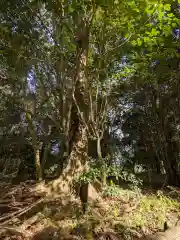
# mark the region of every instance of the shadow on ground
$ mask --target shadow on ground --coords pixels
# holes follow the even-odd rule
[[[114,231],[107,231],[96,233],[95,233],[92,228],[91,231],[88,229],[86,225],[82,225],[73,229],[73,230],[70,234],[68,233],[62,232],[62,228],[61,230],[57,228],[53,227],[49,227],[45,228],[40,232],[35,235],[34,234],[33,240],[61,240],[59,239],[66,240],[112,240],[117,240],[134,239],[132,232],[129,229],[127,232],[124,226],[122,226],[122,233],[118,233]]]

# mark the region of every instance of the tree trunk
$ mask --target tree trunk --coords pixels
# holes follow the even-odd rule
[[[41,181],[42,179],[42,173],[40,159],[40,152],[37,146],[36,145],[34,149],[35,153],[35,160],[36,172],[36,176],[37,180]]]
[[[158,157],[155,155],[155,166],[156,172],[157,174],[161,174],[161,163]]]
[[[43,143],[41,150],[40,157],[40,164],[42,173],[42,177],[44,180],[45,176],[45,166],[47,161],[50,145],[50,143],[45,143],[47,142]]]
[[[99,136],[97,139],[97,149],[98,161],[100,161],[101,165],[101,181],[104,187],[106,184],[106,178],[105,167],[105,163],[103,161],[102,154],[101,143],[101,139]]]
[[[77,175],[87,170],[87,161],[88,139],[88,135],[86,125],[87,118],[88,112],[88,103],[86,98],[87,94],[86,95],[87,89],[87,82],[86,71],[88,52],[89,32],[88,27],[85,22],[81,18],[81,24],[77,29],[82,32],[77,33],[77,51],[76,66],[73,81],[73,86],[74,88],[72,105],[71,112],[71,125],[70,130],[69,153],[68,163],[59,179],[55,180],[53,184],[53,190],[59,190],[64,193],[69,192],[72,185],[73,178]]]
[[[27,110],[26,112],[26,119],[28,123],[29,132],[30,132],[32,140],[33,147],[35,158],[36,175],[36,179],[39,181],[43,180],[42,179],[42,173],[40,159],[40,153],[38,143],[37,137],[33,122],[31,116],[31,115]]]
[[[71,152],[69,156],[68,163],[62,174],[57,180],[53,181],[53,190],[56,191],[65,193],[69,193],[71,189],[73,180],[74,177],[79,174],[87,170],[87,152],[88,140],[86,128],[84,126],[80,121],[77,126],[74,130],[74,135],[72,145]]]
[[[180,175],[178,171],[179,168],[177,159],[176,154],[177,149],[176,148],[176,143],[173,144],[172,139],[171,141],[167,141],[168,145],[168,168],[166,172],[167,172],[168,179],[168,183],[171,185],[178,186],[180,185]]]
[[[176,141],[173,141],[173,137],[174,135],[172,127],[170,122],[168,123],[167,121],[165,132],[166,141],[167,157],[166,162],[164,163],[166,171],[167,176],[168,178],[168,182],[170,185],[179,186],[180,182],[180,175],[178,171],[179,168],[178,163],[178,152],[179,147]]]

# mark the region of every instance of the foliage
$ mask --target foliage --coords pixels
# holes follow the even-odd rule
[[[105,176],[110,177],[115,177],[115,178],[119,183],[119,180],[121,180],[128,184],[130,188],[136,191],[137,191],[141,190],[138,188],[142,185],[142,181],[135,176],[136,175],[128,171],[126,171],[122,169],[118,166],[109,166],[105,165],[103,169]],[[100,179],[101,179],[101,175],[102,165],[98,163],[92,163],[90,166],[89,170],[83,173],[75,178],[75,182],[93,183]],[[104,194],[107,195],[117,196],[120,195],[121,190],[120,192],[121,183],[118,184],[119,186],[113,182],[113,180],[110,180],[110,186],[106,186],[104,190]]]
[[[80,133],[80,126],[86,128],[86,139],[91,138],[96,140],[105,138],[105,130],[112,137],[109,148],[112,156],[115,151],[120,152],[126,166],[132,171],[136,164],[142,164],[153,170],[166,173],[170,184],[178,185],[180,181],[179,176],[179,103],[179,37],[178,29],[180,21],[177,1],[170,0],[152,1],[122,1],[116,0],[106,1],[102,0],[94,1],[43,1],[24,1],[14,2],[10,0],[0,2],[1,35],[0,48],[1,60],[0,64],[1,96],[1,113],[0,122],[1,140],[3,144],[6,137],[18,138],[18,149],[25,142],[32,146],[34,154],[36,169],[44,175],[46,163],[51,162],[50,153],[53,142],[60,142],[59,163],[60,173],[64,171],[67,165],[75,166],[79,164],[71,164],[73,147],[77,144],[75,136]],[[103,157],[101,171],[108,176],[112,175],[138,185],[133,175],[122,172],[121,167],[114,167],[113,158],[108,160]],[[90,168],[89,172],[82,176],[83,181],[92,181],[99,176],[99,170]],[[85,153],[80,156],[85,156],[87,152],[87,142]],[[175,105],[175,112],[171,111]],[[72,172],[76,172],[75,168]]]
[[[106,186],[103,191],[103,196],[112,197],[118,197],[122,195],[122,192],[120,187],[116,185],[112,184],[109,185],[111,186]]]
[[[167,212],[170,211],[176,210],[180,207],[178,202],[162,194],[160,196],[156,195],[150,195],[149,197],[145,197],[141,200],[139,209],[138,210],[134,215],[132,219],[132,220],[136,226],[143,227],[141,226],[146,226],[151,222],[153,222],[153,225],[156,226],[161,226],[164,222],[166,219]]]
[[[116,196],[117,203],[109,202],[107,208],[94,207],[83,218],[77,204],[70,203],[66,210],[64,205],[60,204],[56,208],[56,214],[52,214],[61,227],[65,228],[64,218],[69,223],[70,231],[83,223],[88,231],[94,230],[92,226],[114,229],[119,223],[119,230],[127,226],[139,228],[150,226],[150,229],[159,226],[165,219],[167,213],[179,209],[179,203],[159,192],[155,195],[145,196],[141,199],[140,188],[143,184],[136,175],[137,165],[151,184],[158,181],[154,176],[163,177],[163,186],[167,185],[180,186],[180,67],[180,21],[179,0],[78,0],[52,0],[28,0],[24,1],[0,0],[0,89],[1,93],[0,118],[0,177],[11,181],[11,175],[15,176],[19,182],[34,178],[36,171],[38,180],[54,175],[59,176],[58,181],[52,181],[53,189],[59,191],[70,190],[74,179],[76,183],[92,183],[107,180],[102,194],[110,199]],[[120,210],[125,209],[124,201],[129,206],[134,201],[141,200],[134,212],[130,212],[124,216]],[[177,197],[178,191],[172,191],[171,196]],[[134,191],[122,190],[123,187],[132,189]],[[71,210],[70,217],[65,214]],[[91,147],[89,140],[94,141]]]
[[[100,169],[97,168],[93,169],[95,168],[90,168],[89,171],[86,172],[81,174],[80,176],[76,176],[75,178],[75,182],[81,182],[81,181],[85,183],[91,183],[95,182],[95,181],[101,174],[101,173]]]

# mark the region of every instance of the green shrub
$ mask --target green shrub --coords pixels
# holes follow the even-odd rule
[[[128,171],[123,170],[121,167],[117,166],[109,166],[107,165],[105,160],[104,159],[104,164],[102,167],[103,162],[95,161],[91,161],[91,163],[90,167],[88,171],[75,178],[75,182],[85,182],[92,183],[96,181],[97,179],[101,179],[102,170],[102,168],[106,176],[112,176],[116,178],[117,180],[120,179],[128,183],[131,189],[134,190],[138,190],[140,185],[142,185],[142,181],[135,176],[136,175]],[[120,188],[117,187],[115,191]],[[112,189],[108,191],[113,191],[113,189]],[[115,188],[115,186],[112,187]]]
[[[103,190],[103,196],[112,197],[117,197],[121,195],[121,190],[118,186],[114,185],[109,185],[111,186],[106,186]]]

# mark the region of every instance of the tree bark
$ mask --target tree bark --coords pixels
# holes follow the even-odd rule
[[[35,156],[35,160],[36,172],[36,176],[37,180],[41,181],[43,177],[42,174],[42,172],[40,160],[40,152],[37,146],[34,146]]]
[[[168,178],[168,182],[170,185],[179,186],[180,184],[180,175],[178,171],[179,168],[177,159],[176,155],[177,149],[176,142],[173,143],[172,139],[170,138],[167,139],[168,159],[168,167],[166,171],[167,173]]]
[[[35,129],[34,126],[31,116],[31,115],[27,110],[26,112],[26,119],[28,123],[28,125],[29,131],[31,135],[33,148],[35,157],[36,176],[36,179],[39,181],[41,181],[43,176],[42,177],[42,172],[40,160],[40,153],[39,149],[38,142]]]
[[[87,162],[88,140],[88,134],[86,124],[88,113],[88,103],[86,98],[87,94],[86,95],[87,89],[87,81],[86,70],[88,54],[89,36],[89,28],[82,18],[81,24],[78,28],[77,36],[77,46],[76,63],[75,72],[73,78],[73,85],[74,89],[72,98],[71,119],[70,135],[69,148],[69,154],[68,163],[62,174],[59,179],[55,180],[53,184],[53,189],[57,191],[57,187],[63,193],[70,191],[72,184],[73,178],[77,175],[87,170]]]
[[[104,187],[106,184],[106,178],[105,167],[105,163],[103,161],[102,154],[101,143],[101,139],[99,136],[97,139],[97,150],[98,160],[100,161],[101,165],[101,181]]]
[[[40,163],[42,175],[42,179],[46,178],[45,177],[45,166],[48,159],[48,155],[51,144],[46,142],[44,142],[41,149],[40,156]]]

